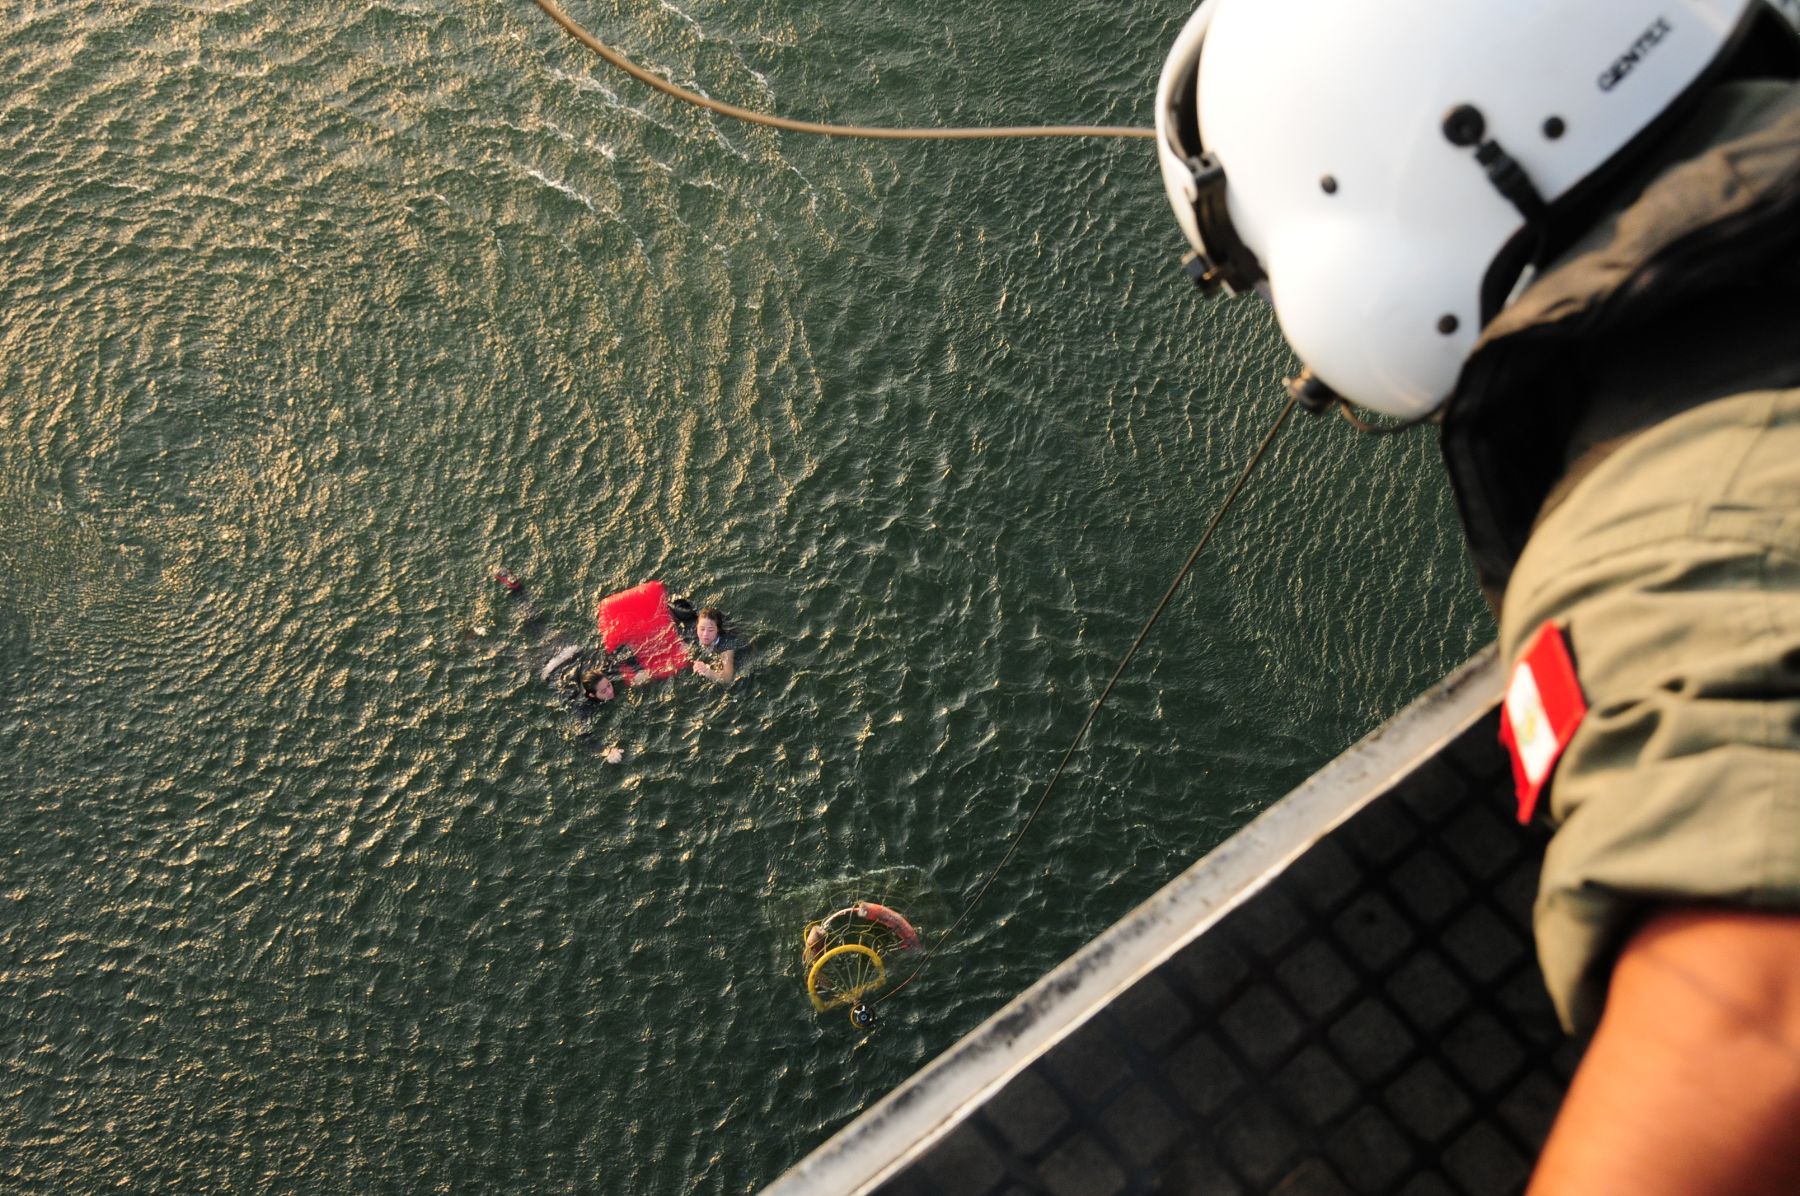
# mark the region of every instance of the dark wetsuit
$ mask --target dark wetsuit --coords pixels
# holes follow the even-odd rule
[[[567,655],[566,660],[561,652],[551,658],[551,664],[547,666],[545,679],[566,703],[579,709],[610,704],[600,701],[589,694],[582,680],[596,669],[613,682],[615,689],[615,702],[627,685],[622,669],[636,669],[637,662],[627,649],[611,654],[592,646],[581,648]]]

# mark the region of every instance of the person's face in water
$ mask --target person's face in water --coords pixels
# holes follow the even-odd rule
[[[718,623],[713,619],[706,617],[700,617],[697,622],[695,629],[697,640],[702,647],[709,649],[713,647],[718,640],[720,632]]]
[[[602,676],[589,687],[589,695],[596,701],[605,702],[611,701],[615,697],[616,691],[612,681],[606,677]]]

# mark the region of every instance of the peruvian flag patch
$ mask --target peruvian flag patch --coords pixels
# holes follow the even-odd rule
[[[1564,749],[1568,745],[1587,710],[1564,632],[1554,622],[1546,622],[1534,635],[1514,669],[1503,703],[1500,739],[1511,755],[1518,800],[1518,819],[1521,825],[1530,821],[1540,795]]]

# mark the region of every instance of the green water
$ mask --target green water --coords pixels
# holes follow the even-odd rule
[[[841,1016],[814,1017],[797,974],[800,925],[853,895],[886,900],[940,930],[994,866],[1092,699],[1270,421],[1288,360],[1265,311],[1205,304],[1185,286],[1148,143],[877,144],[805,139],[719,123],[606,73],[522,0],[285,5],[259,0],[5,0],[0,64],[0,779],[0,1189],[11,1192],[740,1192],[757,1188],[1489,637],[1426,436],[1376,443],[1313,421],[1285,435],[967,931],[859,1042]],[[571,10],[642,61],[721,98],[807,117],[876,123],[1148,122],[1155,75],[1184,8],[623,0]],[[584,634],[600,595],[652,576],[728,608],[757,645],[747,679],[727,693],[681,677],[584,728],[532,674],[552,633]],[[486,579],[501,563],[529,582],[515,599]]]

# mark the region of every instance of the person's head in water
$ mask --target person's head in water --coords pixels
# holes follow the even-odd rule
[[[699,610],[695,626],[695,634],[701,648],[710,649],[716,645],[720,637],[724,618],[722,613],[718,608],[710,606]]]
[[[581,687],[584,694],[592,701],[605,703],[612,700],[616,695],[616,689],[611,678],[602,669],[590,669],[581,677]]]

